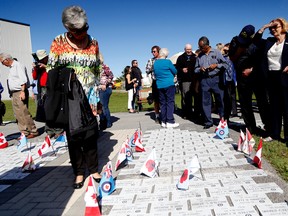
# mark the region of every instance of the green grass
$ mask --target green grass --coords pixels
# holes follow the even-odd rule
[[[263,142],[262,149],[262,157],[263,157],[270,162],[270,163],[281,176],[287,183],[288,181],[288,149],[285,143],[284,143],[277,141],[274,141],[270,142]],[[257,150],[260,138],[261,137],[253,136],[256,142],[256,144],[254,147],[255,150]]]
[[[273,141],[268,143],[263,142],[263,146],[262,153],[263,157],[270,162],[270,163],[281,176],[284,180],[288,182],[288,149],[284,143],[276,141]],[[109,106],[111,113],[120,112],[128,112],[127,108],[127,104],[128,96],[127,92],[123,92],[113,91],[110,100]],[[4,121],[8,121],[15,120],[12,109],[11,100],[4,101],[6,108],[6,113],[3,119]],[[36,111],[36,106],[34,101],[30,98],[29,105],[29,110],[34,118]],[[175,103],[177,107],[181,107],[181,100],[180,94],[175,94]],[[143,106],[144,110],[153,110],[153,105],[145,104]],[[256,142],[255,149],[256,151],[257,149],[260,137],[254,136]]]

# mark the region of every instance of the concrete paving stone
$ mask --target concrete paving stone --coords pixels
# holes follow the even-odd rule
[[[287,216],[288,214],[288,207],[286,202],[282,202],[284,203],[277,203],[269,204],[265,203],[257,204],[257,207],[261,214],[261,215],[266,216]]]
[[[241,177],[245,176],[256,177],[266,177],[267,175],[263,169],[254,169],[252,170],[235,170],[234,172],[236,176],[240,178]]]
[[[177,200],[177,201],[159,202],[152,202],[150,212],[151,214],[158,213],[168,214],[170,211],[174,215],[180,214],[180,212],[187,212],[192,210],[190,205],[188,205],[187,200]]]
[[[143,216],[147,215],[148,205],[148,203],[144,203],[141,205],[133,204],[128,206],[120,205],[114,205],[109,213],[109,216],[129,215],[138,216]]]
[[[216,207],[227,208],[231,207],[226,197],[224,196],[219,196],[217,197],[206,197],[198,198],[200,197],[194,198],[195,197],[190,198],[192,209],[203,208],[207,209],[211,208],[212,209]]]
[[[42,215],[42,216],[45,214],[40,214],[44,211],[41,209],[34,209],[30,210],[26,215],[29,216],[37,216]],[[21,216],[23,216],[22,214]]]
[[[113,195],[107,196],[102,198],[101,203],[101,204],[106,206],[107,205],[127,205],[132,204],[136,201],[134,201],[137,196],[136,194],[127,194],[117,195],[111,194]]]
[[[153,194],[153,196],[150,194],[138,194],[136,195],[133,203],[141,205],[141,203],[151,203],[158,202],[160,204],[164,204],[169,201],[172,201],[170,200],[171,196],[171,192],[164,192],[160,194],[159,193]]]
[[[185,190],[187,191],[181,190],[177,190],[173,191],[172,195],[172,199],[173,201],[180,200],[188,200],[193,197],[197,198],[206,197],[207,197],[206,190],[205,192],[204,188],[197,188],[195,187],[191,190]]]
[[[7,203],[10,203],[15,204],[21,201],[22,200],[23,200],[28,196],[29,192],[28,193],[25,189],[25,191],[23,191],[20,193],[18,193],[18,195],[13,197],[13,198],[8,201]]]
[[[6,189],[11,186],[13,185],[0,185],[0,192],[4,191]]]
[[[268,193],[283,193],[283,190],[274,182],[270,182],[272,183],[264,183],[253,185],[243,185],[243,187],[247,192],[249,194]]]
[[[234,206],[243,206],[248,205],[252,203],[254,204],[252,205],[263,204],[272,204],[272,202],[266,194],[247,194],[242,196],[240,195],[229,195],[230,198],[233,205]]]
[[[119,193],[122,194],[136,194],[134,193],[141,194],[150,194],[153,188],[153,186],[144,186],[140,188],[138,187],[134,187],[122,188],[121,192]]]
[[[194,189],[195,188],[216,188],[214,187],[218,188],[222,186],[220,181],[210,179],[208,180],[203,181],[201,178],[193,178],[193,179],[189,181],[189,186]],[[196,173],[195,175],[197,175]],[[180,179],[180,176],[179,177]]]
[[[232,186],[237,184],[246,185],[253,185],[258,184],[250,177],[249,176],[245,177],[232,179],[223,179],[218,181],[224,186],[222,187],[227,187]]]
[[[62,215],[63,211],[63,209],[59,209],[55,208],[54,209],[50,208],[52,209],[48,208],[50,209],[45,209],[42,211],[41,212],[39,215],[44,216],[57,216]]]
[[[247,165],[247,159],[243,158],[242,158],[235,160],[231,160],[227,161],[228,165],[231,166],[236,166]]]
[[[243,188],[241,185],[236,185],[232,188],[233,187],[213,187],[207,188],[209,193],[211,197],[217,197],[220,193],[222,196],[237,195],[246,195],[247,193]]]
[[[26,204],[20,209],[22,210],[17,211],[20,213],[21,211],[21,215],[26,215],[30,213],[30,211],[34,209],[34,208],[37,204],[38,203],[33,203],[31,202]]]
[[[7,215],[11,215],[16,216],[17,215],[16,212],[18,211],[14,210],[9,210],[5,209],[7,210],[1,210],[1,215],[6,216]]]
[[[53,197],[55,202],[56,202],[65,203],[63,204],[68,203],[64,201],[70,200],[69,199],[73,194],[73,192],[75,191],[67,189],[67,188],[66,186],[66,190],[62,191],[63,192],[58,195],[52,194],[51,193],[51,197]]]
[[[54,210],[60,208],[58,207],[62,205],[62,202],[42,202],[40,203],[36,203],[38,204],[34,207],[37,209],[47,209],[51,210],[49,209],[53,210],[54,208]]]
[[[252,205],[244,205],[246,206],[241,206],[225,208],[221,207],[216,207],[212,210],[214,211],[215,215],[220,216],[233,216],[237,215],[254,216],[259,216],[259,214]]]
[[[57,197],[57,200],[60,196],[62,197],[63,193],[67,193],[67,186],[64,186],[60,185],[62,186],[58,187],[52,191],[51,192],[49,195],[51,197]],[[66,197],[65,194],[63,197]],[[71,195],[71,191],[69,194]],[[59,201],[61,201],[60,199]]]

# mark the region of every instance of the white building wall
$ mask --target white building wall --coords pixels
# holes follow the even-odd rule
[[[30,30],[30,25],[11,21],[0,18],[0,53],[4,52],[10,54],[20,62],[27,67],[27,74],[32,82],[32,73],[31,75],[33,58],[31,54],[32,50]],[[7,80],[9,69],[1,64],[0,65],[0,80],[4,88],[4,92],[2,94],[2,99],[5,100],[9,99],[7,87]]]

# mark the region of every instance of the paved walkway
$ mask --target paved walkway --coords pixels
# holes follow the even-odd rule
[[[175,116],[176,120],[181,126],[177,129],[163,129],[155,123],[150,112],[141,112],[136,114],[122,113],[113,114],[113,127],[102,132],[98,142],[100,163],[100,169],[110,160],[114,166],[120,147],[127,136],[131,136],[135,130],[140,124],[143,132],[143,143],[147,152],[134,153],[135,159],[125,167],[112,174],[117,177],[116,184],[117,189],[113,194],[102,199],[101,206],[103,215],[202,215],[288,215],[288,184],[278,177],[274,169],[264,160],[262,171],[252,165],[249,158],[238,152],[234,148],[238,140],[239,132],[230,128],[230,138],[223,141],[214,137],[213,128],[204,131],[201,126]],[[44,139],[45,134],[31,140],[28,146],[39,169],[32,173],[22,173],[21,167],[28,153],[27,147],[19,151],[15,147],[17,143],[15,139],[20,135],[14,122],[0,128],[9,141],[9,147],[0,151],[0,215],[84,215],[85,207],[84,197],[87,181],[82,189],[76,191],[72,188],[73,176],[65,143],[55,143],[54,150],[50,149],[41,159],[36,152]],[[189,182],[189,190],[185,191],[176,190],[176,184],[183,171],[194,155],[198,156],[201,168]],[[151,179],[140,174],[140,169],[154,145],[159,161],[160,177]],[[240,118],[233,118],[233,128],[238,129],[242,122]],[[37,123],[38,128],[43,132],[43,123]]]

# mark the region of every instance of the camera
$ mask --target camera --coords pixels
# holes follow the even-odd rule
[[[36,53],[32,53],[32,55],[34,59],[34,63],[36,67],[36,69],[39,69],[40,65],[40,62],[38,57]]]

